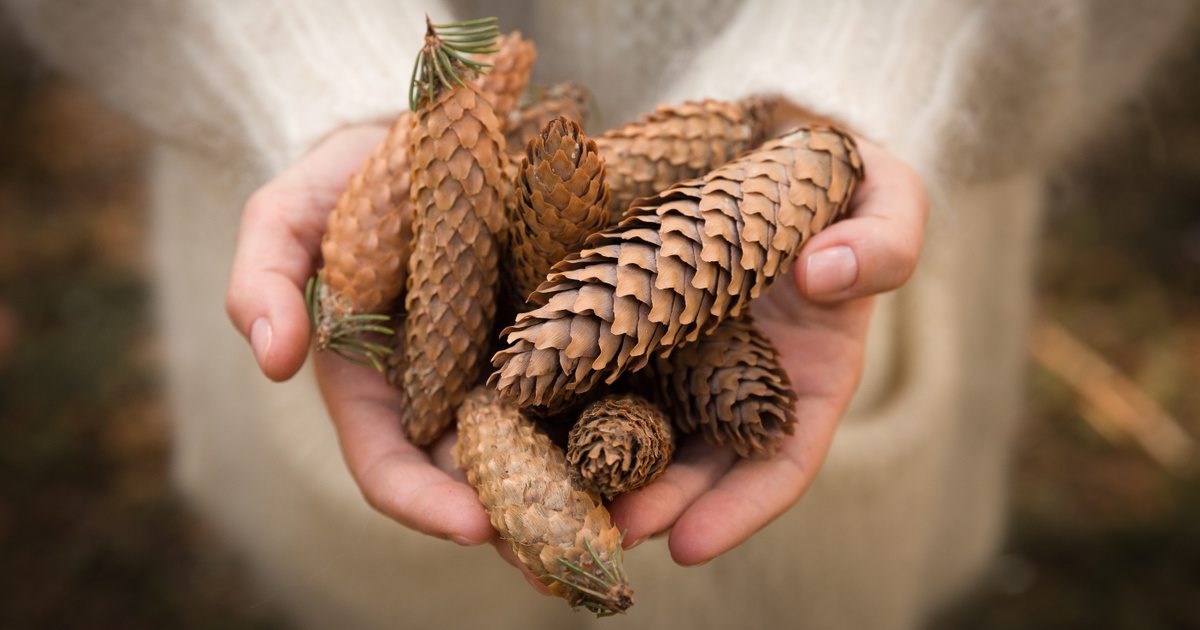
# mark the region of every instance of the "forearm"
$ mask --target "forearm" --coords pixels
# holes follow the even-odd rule
[[[162,138],[226,156],[246,157],[274,171],[294,160],[323,135],[344,124],[385,117],[404,107],[406,82],[422,33],[423,13],[412,3],[379,1],[337,4],[321,2],[242,2],[230,0],[182,0],[158,2],[111,0],[101,3],[82,0],[5,0],[12,16],[26,37],[50,62],[90,85],[116,106]]]

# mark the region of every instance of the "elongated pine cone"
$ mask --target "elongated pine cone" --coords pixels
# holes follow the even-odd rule
[[[710,100],[661,106],[653,112],[619,128],[609,131],[594,139],[609,168],[612,193],[609,206],[610,222],[617,223],[636,198],[652,196],[683,180],[701,176],[743,152],[759,146],[764,140],[770,116],[767,98],[749,97],[737,102]]]
[[[488,97],[497,118],[503,122],[516,107],[528,84],[532,69],[537,56],[536,48],[533,42],[522,37],[518,31],[499,35],[495,43],[496,52],[480,56],[479,61],[492,64],[486,73],[479,77],[478,86],[481,92]]]
[[[349,319],[356,315],[387,313],[404,288],[411,245],[411,218],[409,192],[411,181],[411,165],[408,157],[413,115],[405,111],[395,119],[384,138],[350,180],[327,219],[327,230],[322,239],[321,247],[323,259],[315,321],[317,347],[322,349],[356,328]]]
[[[464,471],[469,483],[476,489],[494,527],[511,546],[516,556],[552,593],[567,600],[573,606],[583,606],[601,616],[625,611],[634,601],[622,565],[622,535],[613,524],[610,515],[596,495],[581,488],[572,477],[567,459],[559,448],[516,408],[500,401],[493,390],[481,387],[473,391],[458,410],[458,439],[453,452],[457,466]]]
[[[514,294],[514,304],[523,305],[526,297],[542,283],[554,264],[581,248],[586,238],[607,226],[606,206],[608,195],[604,165],[593,142],[584,134],[578,123],[562,118],[551,120],[539,135],[530,142],[514,183],[516,203],[508,209],[509,256],[505,260],[506,269]]]
[[[583,412],[569,434],[567,456],[584,486],[609,498],[647,485],[661,474],[669,463],[674,452],[673,432],[669,420],[657,405],[637,395],[611,395],[588,406]]]
[[[697,179],[682,182],[635,207],[621,224],[589,238],[584,249],[555,265],[549,278],[528,300],[541,306],[521,314],[503,333],[507,346],[491,359],[496,370],[488,380],[507,398],[521,406],[546,405],[567,395],[586,392],[602,379],[611,384],[624,372],[641,370],[653,353],[668,353],[673,346],[693,341],[736,314],[788,269],[804,241],[844,214],[863,168],[852,138],[832,128],[821,126],[798,129]]]
[[[510,113],[504,123],[507,147],[510,157],[518,160],[523,155],[528,143],[541,133],[546,124],[559,116],[578,122],[582,127],[586,121],[590,96],[586,88],[578,84],[568,82],[556,84],[537,93],[534,99]]]
[[[710,334],[693,343],[681,346],[668,356],[656,358],[652,368],[661,389],[661,398],[671,411],[677,428],[683,433],[700,432],[708,442],[718,445],[729,445],[742,457],[768,457],[776,452],[783,437],[794,432],[796,395],[786,372],[779,363],[777,351],[757,328],[748,313],[724,321]]]
[[[407,412],[406,429],[410,442],[426,446],[452,422],[454,410],[479,378],[482,354],[487,350],[496,307],[500,242],[504,235],[504,140],[490,103],[473,86],[447,90],[420,110],[413,130],[411,152],[413,169],[411,199],[414,210],[414,248],[410,259],[404,334],[405,359],[403,385]]]

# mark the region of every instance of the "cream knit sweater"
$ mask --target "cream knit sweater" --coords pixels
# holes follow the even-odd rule
[[[580,79],[597,93],[602,126],[620,122],[661,101],[772,91],[845,122],[909,161],[925,176],[934,194],[934,218],[920,271],[904,289],[881,300],[870,339],[867,374],[822,473],[799,505],[740,548],[700,569],[673,566],[661,541],[647,543],[627,556],[639,603],[612,627],[708,627],[910,628],[977,577],[1002,540],[1005,476],[1020,406],[1032,255],[1045,170],[1135,92],[1144,76],[1191,20],[1189,2],[1107,0],[895,0],[889,1],[709,0],[470,3],[289,0],[59,1],[7,0],[26,34],[45,54],[153,130],[160,140],[153,159],[153,252],[175,425],[175,472],[185,493],[248,559],[268,591],[306,627],[546,628],[593,623],[535,595],[489,548],[467,550],[409,532],[368,509],[343,466],[329,421],[307,371],[283,386],[259,376],[247,346],[227,322],[221,306],[241,205],[252,190],[337,126],[389,117],[401,106],[425,11],[437,19],[499,13],[504,29],[518,28],[538,42],[538,80]]]

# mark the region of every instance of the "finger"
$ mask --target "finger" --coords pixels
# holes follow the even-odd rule
[[[258,192],[248,203],[243,213],[234,264],[226,297],[226,309],[233,324],[249,340],[261,370],[272,380],[283,380],[291,377],[300,368],[307,354],[310,327],[302,287],[312,272],[322,227],[319,216],[303,217],[307,210],[274,188],[268,187]]]
[[[712,488],[697,499],[676,521],[670,535],[668,544],[673,560],[684,566],[702,564],[734,548],[776,518],[797,501],[809,484],[828,450],[836,420],[830,409],[818,410],[809,404],[805,412],[820,412],[826,421],[816,422],[786,439],[774,456],[765,460],[740,460]]]
[[[515,555],[509,542],[502,539],[497,535],[491,540],[492,544],[502,559],[520,571],[532,588],[542,595],[551,596],[552,594],[548,587],[540,582],[526,566]]]
[[[892,290],[902,285],[914,272],[920,253],[928,210],[928,202],[921,178],[907,165],[871,143],[861,142],[860,147],[867,174],[856,190],[851,202],[852,214],[848,219],[835,223],[813,237],[805,247],[797,264],[795,279],[801,293],[816,302],[837,302]]]
[[[398,393],[390,387],[378,372],[321,352],[314,361],[318,382],[336,427],[340,445],[348,466],[368,503],[375,509],[414,530],[467,545],[481,544],[490,540],[494,532],[474,490],[435,466],[428,455],[408,442],[401,429]]]
[[[795,433],[785,438],[774,456],[764,460],[740,460],[707,492],[695,500],[675,522],[670,535],[669,546],[672,556],[679,564],[692,565],[704,563],[738,545],[790,508],[807,489],[829,450],[836,428],[848,405],[861,373],[865,333],[872,307],[866,299],[815,312],[795,329],[788,342],[788,351],[780,357],[791,378],[798,396]]]
[[[699,436],[693,434],[682,446],[671,463],[658,479],[641,489],[619,496],[610,504],[610,511],[618,528],[625,533],[626,548],[635,546],[651,536],[670,528],[693,501],[714,485],[733,463],[735,457],[731,450],[709,444]]]
[[[226,299],[226,309],[234,325],[249,341],[262,371],[272,380],[285,380],[295,374],[306,357],[309,338],[309,325],[303,291],[308,278],[312,275],[327,217],[352,170],[383,133],[375,126],[344,131],[331,137],[307,156],[252,195],[243,211],[236,252]]]
[[[465,474],[458,468],[453,455],[453,448],[457,441],[457,433],[451,430],[444,433],[429,447],[429,454],[435,466],[447,473],[452,478],[466,485],[467,481]]]

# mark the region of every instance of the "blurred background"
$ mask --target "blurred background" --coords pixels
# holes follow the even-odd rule
[[[280,615],[258,596],[236,562],[173,495],[167,476],[168,439],[144,243],[147,228],[142,175],[147,144],[139,131],[84,91],[43,66],[0,25],[0,628],[284,628]],[[1138,100],[1056,177],[1038,274],[1040,313],[1030,353],[1029,409],[1012,486],[1012,517],[1008,547],[978,593],[938,621],[937,628],[1200,628],[1200,482],[1195,472],[1194,436],[1200,436],[1200,105],[1199,45]]]

